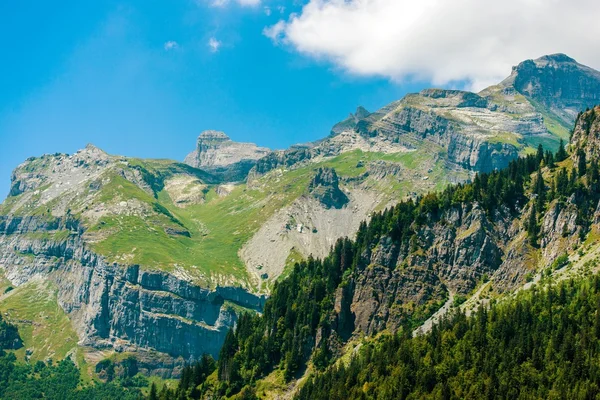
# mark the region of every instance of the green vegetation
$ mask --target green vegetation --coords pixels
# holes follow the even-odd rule
[[[171,388],[165,383],[160,390],[157,385],[152,384],[147,400],[196,399],[206,398],[207,389],[211,387],[211,382],[209,378],[213,375],[217,367],[216,362],[208,355],[204,355],[199,361],[187,366],[183,369],[181,378],[176,388]]]
[[[237,185],[227,196],[218,196],[214,186],[208,185],[204,188],[204,202],[183,208],[176,206],[168,191],[164,189],[164,179],[182,171],[179,164],[158,160],[144,161],[135,159],[129,161],[130,167],[141,171],[145,181],[155,192],[154,196],[118,174],[111,172],[106,176],[101,190],[94,200],[95,204],[117,204],[127,201],[134,201],[125,207],[140,208],[138,212],[105,214],[87,231],[94,236],[93,249],[113,261],[139,264],[146,267],[171,271],[178,267],[186,269],[199,283],[210,286],[225,279],[234,280],[248,287],[255,285],[238,255],[240,249],[260,227],[266,219],[304,194],[316,170],[327,167],[334,168],[342,179],[358,178],[367,171],[366,164],[379,160],[396,163],[408,169],[425,168],[422,164],[430,158],[430,148],[423,148],[407,153],[385,154],[353,151],[309,165],[286,171],[274,170],[262,177],[250,187],[244,184]],[[404,181],[380,182],[373,180],[372,185],[377,185],[392,198],[403,197],[416,188]],[[438,183],[438,188],[445,186],[448,178],[443,165],[435,164],[433,168],[432,181]]]
[[[140,398],[140,392],[136,390],[129,390],[112,384],[100,383],[86,383],[80,380],[81,373],[76,366],[69,358],[56,363],[51,360],[28,363],[18,362],[14,353],[6,350],[16,348],[15,343],[20,346],[20,340],[17,327],[3,320],[0,315],[0,399],[20,399],[24,400],[35,399],[65,400],[114,399],[132,400]]]
[[[552,270],[557,270],[565,267],[568,266],[569,262],[569,258],[568,254],[564,254],[560,256],[559,256],[553,263],[551,267]]]
[[[305,261],[305,258],[295,247],[291,249],[289,254],[286,260],[284,270],[278,280],[284,279],[292,273],[295,265]]]
[[[60,360],[65,358],[70,354],[79,355],[77,342],[78,338],[67,316],[58,303],[54,289],[49,283],[33,282],[14,289],[4,296],[0,302],[0,312],[10,321],[16,321],[24,346],[14,352],[18,360],[33,362],[48,359]],[[82,355],[76,359],[81,366],[85,365]]]
[[[599,380],[600,346],[600,277],[595,276],[591,279],[577,282],[564,280],[560,285],[520,292],[516,298],[494,305],[488,310],[481,308],[470,319],[458,311],[433,328],[429,334],[412,338],[405,330],[393,336],[384,336],[363,346],[348,365],[341,363],[309,379],[296,397],[300,400],[341,399],[476,399],[480,398],[495,399],[509,398],[554,399],[597,398],[600,394]]]
[[[523,139],[522,135],[516,133],[510,132],[499,132],[494,135],[485,139],[490,143],[503,143],[512,145],[518,149],[524,145],[522,143]]]
[[[338,242],[329,256],[322,260],[309,259],[296,265],[289,277],[276,283],[262,315],[244,314],[238,322],[237,328],[230,331],[220,353],[217,380],[204,386],[205,393],[211,393],[217,396],[253,395],[258,381],[280,370],[285,381],[301,375],[310,364],[318,371],[328,371],[337,359],[331,343],[347,340],[355,328],[351,319],[339,316],[349,312],[342,303],[341,308],[334,312],[334,294],[350,283],[355,273],[360,275],[382,237],[389,237],[397,247],[416,254],[421,251],[412,240],[420,226],[438,221],[445,211],[461,205],[468,207],[476,202],[490,215],[501,208],[527,220],[529,239],[532,246],[538,246],[539,223],[549,202],[563,202],[574,194],[579,212],[577,222],[583,236],[589,230],[592,207],[600,200],[600,177],[596,163],[591,163],[582,176],[574,167],[570,174],[564,166],[556,167],[556,156],[540,147],[536,153],[514,160],[505,170],[477,175],[471,183],[453,185],[438,193],[430,193],[415,200],[403,201],[396,206],[373,215],[369,224],[361,223],[355,242],[345,239]],[[420,306],[399,305],[402,311],[401,334],[405,336],[437,310],[445,299],[432,299]],[[458,306],[466,299],[459,294],[455,297],[454,305]],[[324,391],[335,398],[340,396]]]

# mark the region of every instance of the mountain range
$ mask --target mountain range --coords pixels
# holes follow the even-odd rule
[[[409,95],[372,113],[361,107],[331,129],[322,140],[275,151],[252,144],[233,142],[224,132],[204,131],[184,161],[150,160],[111,155],[91,145],[71,155],[60,153],[29,158],[12,172],[10,194],[0,207],[0,312],[18,326],[25,346],[15,352],[19,358],[31,361],[71,357],[85,373],[94,376],[103,360],[134,356],[144,373],[177,378],[185,364],[207,353],[218,359],[228,331],[244,313],[264,313],[267,300],[294,271],[294,266],[327,256],[340,238],[360,235],[367,222],[403,200],[416,200],[452,185],[474,180],[476,175],[505,169],[519,157],[538,157],[540,146],[553,153],[569,141],[576,122],[572,143],[591,159],[599,155],[589,131],[596,121],[582,120],[579,113],[600,103],[600,73],[560,53],[520,63],[505,80],[478,93],[457,90],[429,89]],[[356,268],[344,278],[347,285],[334,288],[332,352],[342,353],[343,345],[351,337],[396,330],[410,318],[416,330],[425,330],[457,299],[479,302],[491,293],[510,293],[526,285],[560,257],[584,245],[594,255],[595,242],[585,236],[596,228],[582,227],[576,197],[549,204],[540,222],[543,237],[538,247],[530,247],[526,221],[532,209],[527,199],[513,209],[489,208],[477,202],[444,209],[440,217],[431,218],[400,246],[385,234],[377,239]],[[579,160],[572,154],[564,166],[571,166]]]

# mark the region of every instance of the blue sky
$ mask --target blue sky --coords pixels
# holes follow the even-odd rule
[[[359,105],[374,109],[400,97],[408,90],[418,90],[422,85],[396,85],[387,78],[361,77],[343,72],[330,63],[316,60],[274,43],[263,34],[263,28],[300,9],[283,2],[269,1],[270,16],[264,5],[244,7],[234,2],[220,7],[202,1],[178,0],[167,2],[151,1],[47,2],[23,0],[16,2],[0,2],[0,38],[3,56],[0,66],[0,197],[4,198],[8,190],[11,170],[28,157],[57,152],[71,153],[91,142],[111,153],[142,157],[182,159],[193,148],[197,135],[204,129],[224,130],[235,140],[253,142],[273,148],[283,148],[295,143],[313,140],[326,136],[334,123],[344,118]],[[212,37],[220,44],[216,50],[208,45]],[[285,12],[277,8],[285,4]]]
[[[223,130],[235,140],[252,142],[273,148],[284,148],[294,143],[316,140],[327,135],[331,126],[361,104],[371,111],[424,87],[456,87],[478,90],[507,76],[519,61],[561,51],[588,65],[600,69],[600,53],[598,49],[600,3],[596,0],[505,0],[496,3],[477,0],[178,0],[117,0],[44,2],[39,0],[0,1],[0,199],[8,192],[11,170],[30,156],[59,152],[71,153],[91,142],[112,154],[181,160],[193,149],[197,135],[205,129]]]

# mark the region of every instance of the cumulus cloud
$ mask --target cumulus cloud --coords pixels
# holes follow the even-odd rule
[[[415,79],[429,80],[438,85],[465,81],[474,88],[481,88],[508,75],[511,66],[523,60],[557,52],[563,52],[592,66],[600,67],[600,53],[598,49],[600,2],[596,0],[506,0],[502,1],[460,0],[310,0],[300,12],[265,29],[263,33],[275,42],[289,45],[297,51],[314,58],[328,60],[349,73],[367,76],[381,76],[400,81]]]
[[[164,49],[167,51],[176,50],[179,46],[179,44],[175,41],[166,41],[164,45]]]
[[[211,37],[208,41],[208,43],[207,44],[210,50],[210,51],[214,53],[218,51],[222,43],[214,37]]]

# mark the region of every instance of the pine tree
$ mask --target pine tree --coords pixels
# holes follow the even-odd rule
[[[564,161],[567,157],[567,154],[564,147],[564,142],[562,138],[561,137],[558,150],[555,158],[557,163],[558,162]]]
[[[152,383],[151,388],[149,395],[148,400],[159,400],[158,397],[156,385],[155,383]]]
[[[546,151],[545,155],[544,160],[546,166],[551,169],[555,168],[555,159],[553,153],[549,151]]]
[[[581,148],[577,150],[578,167],[579,177],[581,177],[585,175],[587,170],[587,166],[586,155],[584,151]]]
[[[542,161],[544,158],[544,150],[542,144],[539,144],[537,149],[536,160],[537,165],[539,165]]]
[[[539,229],[537,221],[537,211],[534,203],[531,208],[530,214],[528,218],[527,227],[527,234],[529,242],[532,246],[537,246],[538,239]]]
[[[535,183],[534,192],[536,195],[536,203],[538,210],[542,211],[546,197],[546,191],[545,184],[540,168],[538,170]]]

